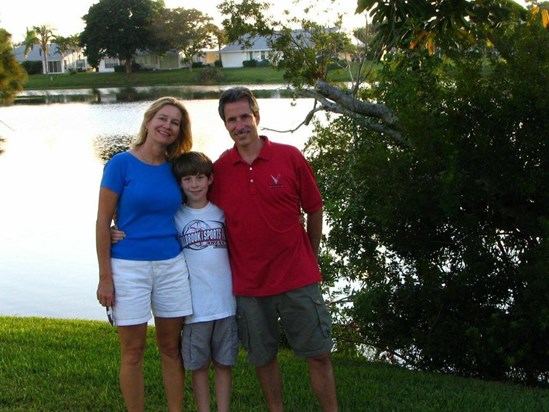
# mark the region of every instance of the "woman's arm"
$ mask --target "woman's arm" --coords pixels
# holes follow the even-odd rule
[[[101,187],[99,197],[98,211],[96,225],[96,247],[99,269],[99,282],[97,292],[97,298],[100,304],[104,306],[114,306],[114,287],[112,277],[110,247],[111,249],[110,231],[110,227],[115,213],[118,200],[118,195],[114,192],[108,189]]]

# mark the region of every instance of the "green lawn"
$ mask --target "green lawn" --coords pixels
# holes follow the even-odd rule
[[[124,407],[118,388],[117,374],[119,354],[116,330],[106,322],[65,320],[38,318],[0,317],[0,411],[111,411],[123,411]],[[334,354],[333,358],[341,411],[419,411],[476,411],[488,412],[515,411],[549,411],[549,390],[411,371],[394,366]],[[288,351],[282,351],[279,358],[283,372],[286,410],[290,412],[319,411],[310,391],[305,362],[292,356]],[[234,377],[232,407],[233,412],[266,411],[265,405],[253,370],[246,361],[244,353],[240,353],[237,365],[232,372]],[[151,327],[145,361],[146,385],[146,411],[165,411],[165,406],[160,371],[160,360],[154,341],[154,328]],[[186,390],[186,411],[194,411],[189,375]]]
[[[207,76],[208,71],[213,68],[196,68],[191,71],[187,69],[138,72],[127,75],[123,73],[91,73],[93,72],[66,74],[30,75],[24,89],[31,90],[60,89],[89,88],[129,87],[148,86],[202,85],[251,84],[284,84],[283,73],[271,67],[256,67],[251,68],[217,69],[217,76]],[[341,70],[333,70],[330,75],[333,80],[344,81],[349,80],[348,74]]]

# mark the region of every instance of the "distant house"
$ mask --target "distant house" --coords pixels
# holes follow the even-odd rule
[[[183,55],[180,51],[173,49],[161,55],[153,54],[146,51],[138,51],[134,57],[134,62],[138,64],[145,69],[162,70],[179,69],[186,66],[182,64]]]
[[[99,65],[97,69],[97,72],[102,73],[107,73],[114,72],[116,67],[122,64],[118,58],[105,57],[100,60]]]
[[[220,52],[222,63],[224,68],[232,68],[243,67],[243,62],[248,60],[265,61],[269,61],[269,53],[272,51],[268,44],[266,37],[260,36],[256,36],[245,41],[249,44],[244,46],[238,42],[231,43],[222,48]]]
[[[274,52],[269,45],[268,38],[261,36],[256,36],[248,39],[244,38],[244,44],[238,42],[234,42],[223,47],[220,52],[223,67],[230,68],[243,67],[246,60],[254,60],[258,62],[265,61],[272,63]],[[305,46],[312,47],[313,40],[310,33],[302,30],[294,30],[291,34],[297,44],[301,44]],[[340,59],[350,60],[351,56],[349,54],[341,53],[339,55]],[[329,28],[328,31],[333,32],[339,30],[336,28]]]
[[[72,50],[62,55],[57,44],[51,43],[49,47],[49,52],[47,57],[48,65],[48,73],[64,73],[71,70],[75,71],[88,69],[87,59],[82,52]],[[34,61],[43,62],[43,49],[38,45],[34,45],[26,57],[25,54],[25,45],[20,45],[13,50],[13,54],[18,62],[22,63],[26,61]]]
[[[205,65],[209,65],[213,66],[220,58],[220,50],[215,49],[217,50],[204,50],[199,54],[194,56],[193,61],[197,62],[201,62]]]

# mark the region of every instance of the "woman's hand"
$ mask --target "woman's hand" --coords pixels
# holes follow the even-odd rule
[[[106,307],[113,306],[115,302],[115,296],[114,285],[112,280],[112,276],[102,276],[100,273],[100,278],[97,290],[97,297],[98,301],[101,305]]]

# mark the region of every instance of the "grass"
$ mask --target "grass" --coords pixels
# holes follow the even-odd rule
[[[150,71],[136,72],[129,75],[122,73],[95,73],[91,72],[66,74],[30,75],[25,87],[26,90],[93,88],[159,86],[192,85],[219,85],[242,84],[285,84],[286,82],[283,77],[283,72],[279,71],[272,67],[249,67],[251,68],[218,69],[220,74],[215,80],[204,78],[205,68],[196,68],[191,71],[187,69]],[[330,75],[333,80],[340,81],[348,81],[348,76],[343,70],[333,70]]]
[[[119,353],[117,333],[107,322],[9,317],[0,317],[0,411],[112,411],[124,411],[124,406],[118,387],[118,371]],[[384,411],[484,411],[549,411],[549,390],[411,371],[387,364],[373,363],[363,359],[349,358],[336,353],[333,357],[341,412]],[[289,351],[281,351],[279,358],[284,378],[284,399],[287,411],[296,412],[318,411],[316,401],[311,393],[304,360],[293,357]],[[232,412],[266,411],[266,407],[253,370],[241,351],[237,364],[233,370],[233,383]],[[144,365],[146,380],[146,411],[165,411],[159,355],[154,342],[154,328],[150,327]],[[193,402],[189,376],[187,376],[185,411],[196,411]]]

